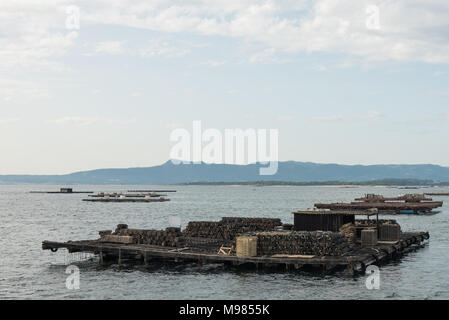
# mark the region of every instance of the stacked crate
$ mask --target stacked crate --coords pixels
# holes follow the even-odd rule
[[[361,232],[361,245],[364,246],[373,246],[377,245],[378,239],[377,229],[373,228],[366,228],[368,229],[363,229]]]
[[[304,255],[327,256],[334,256],[341,255],[351,250],[351,249],[343,233],[318,231],[285,231],[281,232],[259,232],[246,234],[246,236],[257,237],[257,252],[258,256],[269,256],[277,254],[287,254],[292,255],[299,254]]]
[[[210,238],[194,237],[188,237],[184,236],[180,239],[184,246],[190,248],[194,248],[195,251],[207,253],[217,253],[221,246],[225,246],[230,247],[234,245],[234,241],[230,240],[214,239]]]
[[[236,255],[239,256],[248,257],[252,257],[257,256],[257,254],[258,238],[253,236],[254,237],[248,236],[242,236],[236,238]]]
[[[196,237],[227,240],[234,240],[238,235],[249,232],[260,231],[270,231],[275,230],[276,227],[281,226],[281,219],[258,218],[224,217],[220,222],[200,221],[195,221],[189,222],[182,234],[186,237]]]
[[[133,243],[138,244],[144,244],[161,246],[176,247],[183,246],[182,235],[180,228],[176,228],[170,227],[163,230],[154,230],[132,229],[126,228],[122,225],[119,225],[113,235],[126,236],[133,236]]]
[[[401,234],[401,228],[397,221],[392,219],[378,219],[378,241],[399,241]],[[356,220],[355,226],[360,227],[372,228],[377,227],[377,220]]]
[[[379,226],[379,240],[384,241],[400,241],[401,229],[399,224],[386,223]]]

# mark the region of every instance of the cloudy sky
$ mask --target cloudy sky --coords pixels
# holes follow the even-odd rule
[[[269,128],[279,129],[279,160],[291,160],[350,164],[431,163],[449,166],[449,2],[445,0],[279,0],[275,1],[231,0],[96,0],[76,1],[54,0],[1,0],[0,8],[0,174],[27,173],[65,173],[96,168],[158,165],[167,160],[173,143],[169,141],[170,132],[177,127],[191,130],[193,120],[201,120],[203,128]]]

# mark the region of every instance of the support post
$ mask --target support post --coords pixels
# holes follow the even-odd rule
[[[100,249],[99,256],[99,264],[102,265],[104,264],[104,259],[102,249]]]
[[[347,270],[350,276],[353,276],[355,273],[354,269],[354,265],[351,263],[350,262],[347,266]]]
[[[378,211],[377,209],[376,218],[376,228],[377,226],[378,236],[379,234],[379,216]]]

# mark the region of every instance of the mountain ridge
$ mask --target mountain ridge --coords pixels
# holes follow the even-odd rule
[[[259,175],[259,168],[267,166],[256,163],[245,165],[217,164],[182,164],[176,165],[170,160],[160,165],[149,167],[117,168],[109,168],[75,172],[61,175],[0,175],[0,183],[5,184],[11,183],[66,184],[178,184],[200,182],[235,182],[268,181],[311,182],[339,181],[343,182],[370,181],[388,179],[408,179],[440,181],[445,182],[449,181],[449,167],[430,164],[392,164],[370,165],[344,165],[333,163],[328,164],[309,162],[289,161],[279,162],[277,174],[264,176]]]

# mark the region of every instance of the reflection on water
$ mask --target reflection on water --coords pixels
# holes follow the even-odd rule
[[[224,216],[279,217],[285,223],[292,223],[292,210],[311,208],[315,202],[340,201],[349,201],[366,193],[380,193],[391,197],[405,191],[389,188],[371,187],[353,188],[319,187],[188,186],[177,186],[178,193],[169,194],[172,201],[163,203],[87,203],[80,200],[87,195],[31,194],[27,192],[35,189],[56,190],[61,186],[0,186],[0,233],[2,237],[0,268],[0,298],[49,299],[301,299],[449,299],[449,276],[446,269],[449,264],[449,212],[447,202],[438,214],[427,216],[388,216],[399,221],[404,231],[429,231],[431,236],[429,244],[381,267],[380,272],[381,279],[380,290],[368,290],[365,286],[365,277],[349,277],[344,270],[329,274],[302,272],[239,270],[215,264],[199,266],[195,264],[154,264],[146,268],[142,265],[128,264],[119,267],[115,263],[101,268],[95,257],[79,255],[69,255],[63,250],[53,253],[41,250],[41,240],[63,241],[98,238],[98,230],[113,229],[118,223],[126,223],[132,228],[166,228],[174,217],[180,217],[183,227],[191,220],[218,220]],[[68,290],[65,285],[66,277],[66,265],[75,263],[80,269],[80,290]],[[124,191],[136,187],[146,189],[158,186],[77,186],[73,189],[87,189],[95,191]],[[415,194],[424,190],[412,190]]]

